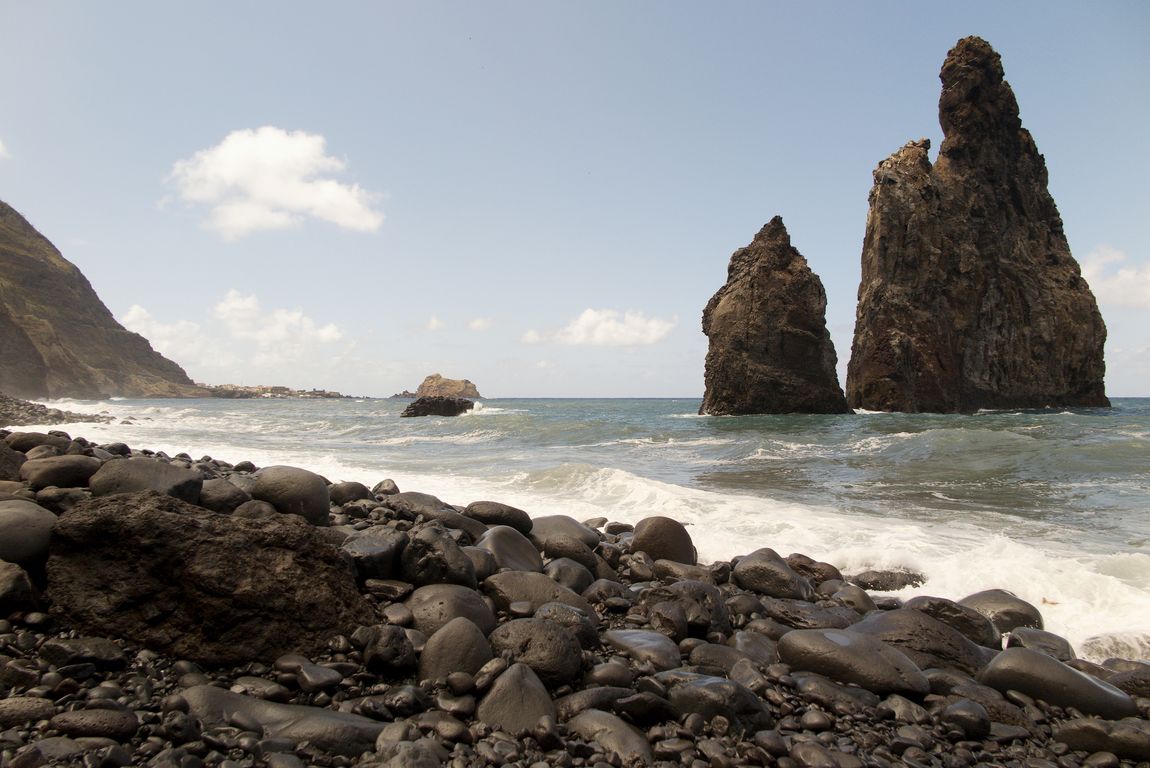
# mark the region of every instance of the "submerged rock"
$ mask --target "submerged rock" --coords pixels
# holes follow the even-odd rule
[[[458,416],[474,408],[474,402],[463,398],[440,396],[419,397],[401,412],[401,417],[436,416]]]
[[[939,116],[944,138],[936,164],[928,160],[929,140],[910,142],[876,168],[864,241],[855,333],[847,380],[847,397],[852,407],[872,410],[918,412],[968,412],[983,408],[1070,406],[1109,406],[1103,387],[1105,327],[1093,295],[1070,252],[1059,213],[1047,188],[1047,169],[1029,132],[1022,127],[1014,94],[1005,79],[999,55],[982,39],[969,37],[959,41],[942,65]]]
[[[729,262],[727,283],[710,299],[703,313],[703,332],[710,338],[705,371],[705,394],[699,413],[715,415],[800,412],[811,413],[847,413],[847,404],[837,378],[835,350],[825,323],[826,295],[821,282],[794,247],[780,216],[775,217],[761,229],[750,245],[735,252]]]

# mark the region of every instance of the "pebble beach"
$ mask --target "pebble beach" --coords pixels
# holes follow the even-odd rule
[[[494,499],[446,499],[381,478],[373,484],[332,481],[307,469],[157,452],[119,442],[93,443],[72,434],[11,430],[0,449],[0,560],[0,764],[293,766],[304,765],[735,766],[1133,766],[1150,762],[1150,665],[1137,660],[1082,661],[1065,639],[1043,629],[1042,608],[1001,590],[903,600],[885,593],[920,576],[907,570],[843,574],[836,565],[748,540],[743,556],[700,563],[690,527],[656,514],[633,523],[530,513]]]

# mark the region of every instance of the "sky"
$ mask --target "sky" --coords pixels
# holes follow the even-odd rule
[[[428,373],[473,380],[486,397],[700,397],[707,343],[700,326],[702,308],[725,281],[728,258],[777,213],[824,286],[842,380],[849,355],[872,170],[908,140],[928,137],[937,153],[939,68],[955,41],[974,33],[995,46],[1047,168],[1067,235],[1108,323],[1107,390],[1113,396],[1150,396],[1150,4],[1143,2],[703,2],[588,0],[580,2],[217,2],[181,3],[0,0],[0,198],[18,210],[80,268],[114,316],[201,382],[280,385],[375,397],[415,388]]]

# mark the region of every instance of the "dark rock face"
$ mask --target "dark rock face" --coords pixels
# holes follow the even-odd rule
[[[812,413],[845,413],[848,409],[835,369],[837,357],[825,323],[826,297],[821,281],[809,268],[804,257],[793,247],[781,218],[776,216],[760,230],[750,245],[735,252],[729,262],[727,283],[710,299],[703,313],[703,332],[710,338],[705,371],[705,392],[700,414],[724,415],[801,412]]]
[[[74,625],[106,636],[125,637],[179,656],[208,663],[232,663],[321,648],[331,635],[371,622],[371,609],[357,591],[353,568],[313,527],[297,517],[284,515],[262,520],[249,520],[207,512],[166,495],[153,492],[99,497],[77,505],[58,521],[53,532],[48,567],[50,596],[55,608]]]
[[[1022,127],[1014,94],[1004,79],[999,55],[984,41],[973,36],[959,41],[949,54],[941,70],[940,124],[945,134],[937,162],[931,166],[928,140],[908,143],[876,168],[864,243],[855,335],[847,379],[847,397],[852,407],[888,411],[925,412],[966,412],[984,408],[1068,406],[1109,406],[1103,386],[1105,327],[1093,296],[1069,250],[1061,219],[1047,188],[1047,169],[1029,132]]]
[[[474,401],[456,397],[431,396],[429,397],[420,397],[405,408],[401,415],[403,417],[432,416],[458,416],[474,408]]]
[[[181,397],[206,395],[179,366],[153,350],[146,339],[125,329],[118,323],[77,268],[62,257],[58,250],[10,206],[0,201],[0,390],[21,398],[99,398],[111,395],[131,397]]]

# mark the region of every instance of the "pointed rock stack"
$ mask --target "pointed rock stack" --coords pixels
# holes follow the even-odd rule
[[[971,37],[958,41],[942,66],[939,111],[944,137],[937,162],[931,166],[928,140],[908,143],[876,168],[864,243],[855,335],[847,379],[847,397],[852,407],[873,410],[919,412],[968,412],[983,408],[1109,405],[1103,387],[1105,327],[1094,298],[1071,255],[1059,213],[1047,188],[1047,169],[1029,132],[1022,127],[1014,94],[1005,80],[999,55],[982,39]]]
[[[705,394],[700,413],[718,415],[801,412],[812,413],[847,413],[847,404],[837,379],[835,351],[825,324],[826,295],[820,280],[810,269],[804,257],[792,245],[781,217],[776,216],[758,233],[750,245],[735,252],[730,259],[727,282],[711,299],[703,312],[703,330],[709,339],[705,376]]]

